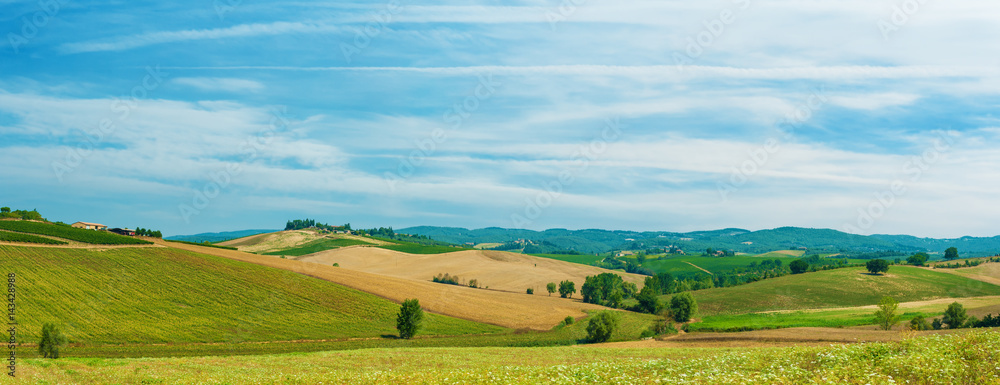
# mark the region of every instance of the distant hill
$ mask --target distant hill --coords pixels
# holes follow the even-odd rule
[[[259,234],[276,232],[281,230],[265,230],[259,229],[257,230],[245,230],[224,232],[206,233],[191,235],[181,235],[166,237],[163,239],[170,240],[174,240],[199,243],[206,242],[215,243]]]
[[[427,236],[436,240],[457,244],[476,243],[501,243],[527,239],[542,246],[541,254],[559,250],[572,250],[584,253],[602,253],[617,250],[661,249],[667,246],[675,246],[689,252],[699,252],[710,248],[755,254],[778,250],[806,248],[813,252],[847,253],[859,255],[892,251],[907,254],[922,251],[933,253],[942,253],[949,247],[958,247],[963,256],[994,255],[1000,251],[1000,237],[984,238],[934,239],[895,235],[881,235],[865,236],[841,232],[836,230],[789,227],[757,231],[731,228],[711,231],[699,231],[686,233],[619,231],[591,229],[580,230],[553,229],[542,231],[516,229],[488,228],[473,230],[462,228],[421,226],[396,230],[401,233]]]

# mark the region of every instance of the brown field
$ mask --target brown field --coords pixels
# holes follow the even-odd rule
[[[417,298],[425,310],[443,315],[516,329],[550,330],[567,316],[580,317],[585,315],[584,310],[597,310],[606,308],[581,302],[577,299],[562,299],[557,296],[550,297],[545,294],[530,295],[433,283],[429,281],[379,275],[346,268],[229,250],[194,245],[157,242],[162,245],[287,270],[322,279],[398,302],[411,298]]]
[[[948,273],[963,276],[967,278],[973,279],[997,285],[1000,285],[1000,263],[988,262],[975,267],[951,269],[934,269],[934,271]]]
[[[389,244],[386,242],[377,240],[348,234],[333,234],[325,235],[313,230],[290,230],[271,233],[260,234],[219,243],[219,245],[226,246],[235,247],[241,251],[253,253],[264,253],[273,252],[296,247],[324,238],[339,239],[350,239],[362,241],[374,244]]]
[[[337,262],[340,267],[382,275],[428,282],[435,276],[442,273],[456,275],[463,281],[476,279],[480,287],[522,294],[529,288],[533,288],[535,295],[548,296],[545,285],[550,282],[558,283],[564,280],[570,280],[576,283],[576,287],[579,291],[587,277],[611,271],[596,267],[508,252],[484,250],[471,250],[440,254],[410,254],[378,248],[353,246],[320,252],[297,258],[301,261],[330,265]],[[628,281],[642,287],[645,276],[620,272],[614,272]]]

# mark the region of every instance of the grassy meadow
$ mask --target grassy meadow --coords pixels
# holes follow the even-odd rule
[[[662,383],[701,384],[737,383],[744,384],[798,384],[827,383],[862,384],[1000,384],[1000,333],[993,331],[912,338],[897,342],[802,347],[725,349],[715,348],[615,348],[611,347],[505,348],[441,348],[339,351],[253,356],[138,359],[88,359],[74,358],[55,360],[30,359],[19,362],[19,376],[15,381],[5,376],[1,383],[55,384],[60,383],[100,384],[111,382],[126,384],[190,383],[195,384],[297,384],[352,383],[395,384],[407,383],[438,384],[654,384]]]

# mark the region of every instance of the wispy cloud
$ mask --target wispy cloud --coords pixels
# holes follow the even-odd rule
[[[262,83],[253,80],[234,78],[217,78],[195,77],[183,77],[173,79],[172,82],[180,85],[189,86],[204,91],[244,92],[258,92],[266,88]]]

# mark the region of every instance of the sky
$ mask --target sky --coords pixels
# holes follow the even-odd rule
[[[845,0],[841,1],[483,1],[265,2],[254,0],[210,0],[165,2],[0,0],[0,205],[38,210],[50,220],[160,229],[165,235],[280,227],[289,219],[308,218],[356,227],[434,225],[438,226],[689,231],[736,227],[754,230],[786,226],[829,228],[860,234],[907,234],[924,237],[997,236],[1000,118],[994,115],[1000,102],[1000,6],[994,1]]]

